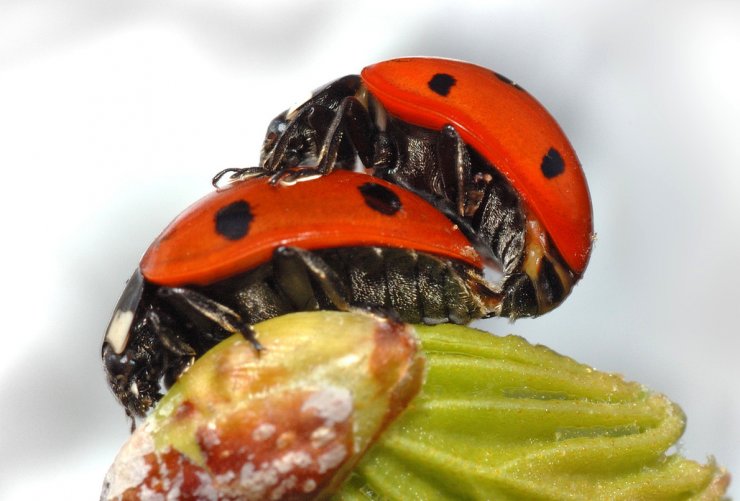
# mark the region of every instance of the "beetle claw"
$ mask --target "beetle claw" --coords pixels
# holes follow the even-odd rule
[[[261,167],[243,167],[235,168],[227,168],[220,171],[212,178],[212,184],[216,189],[223,187],[218,184],[228,173],[227,184],[238,181],[253,177],[256,177],[264,174],[264,169]]]
[[[308,181],[319,178],[323,175],[319,169],[308,166],[296,166],[298,167],[293,167],[282,169],[270,177],[269,182],[272,185],[291,186],[299,182]]]

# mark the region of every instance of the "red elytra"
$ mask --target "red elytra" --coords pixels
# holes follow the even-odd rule
[[[209,194],[188,208],[171,223],[147,250],[140,264],[142,275],[151,282],[163,286],[207,285],[249,270],[270,260],[275,249],[281,246],[294,246],[309,250],[354,246],[373,246],[411,249],[461,261],[477,268],[482,268],[481,258],[464,234],[448,218],[419,196],[385,181],[355,172],[339,170],[326,176],[290,186],[270,185],[264,177],[243,180]],[[395,194],[399,203],[397,210],[391,215],[370,207],[360,188],[368,185],[375,185]],[[242,207],[239,224],[243,224],[244,234],[237,238],[225,236],[217,230],[217,214],[226,207]],[[248,215],[242,208],[248,206]]]
[[[591,249],[593,228],[590,197],[584,174],[573,148],[557,123],[541,104],[516,85],[488,69],[465,62],[434,58],[402,58],[383,62],[365,68],[360,75],[368,89],[383,105],[390,114],[415,125],[438,130],[448,124],[453,126],[464,141],[477,151],[503,174],[549,233],[555,246],[572,271],[579,275],[584,271]],[[542,161],[553,147],[562,159],[562,170],[549,177],[542,172]],[[429,74],[451,76],[454,80],[445,96],[430,88]]]

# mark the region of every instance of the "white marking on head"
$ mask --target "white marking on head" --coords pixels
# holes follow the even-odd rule
[[[128,311],[116,310],[106,333],[105,340],[113,349],[115,353],[120,355],[124,350],[128,341],[130,331],[134,318],[134,311]]]

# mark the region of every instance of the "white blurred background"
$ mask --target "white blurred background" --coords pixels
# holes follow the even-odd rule
[[[738,325],[740,258],[740,3],[731,1],[627,0],[453,2],[407,1],[357,3],[340,0],[249,3],[236,0],[66,0],[0,0],[0,198],[3,236],[0,367],[0,500],[97,499],[104,472],[128,434],[128,424],[106,386],[99,358],[101,338],[117,298],[144,249],[176,214],[210,189],[210,176],[224,167],[255,165],[266,125],[272,117],[317,86],[377,61],[404,55],[433,55],[467,60],[491,68],[517,81],[547,106],[566,131],[579,154],[590,184],[598,239],[586,276],[563,307],[537,320],[489,321],[485,327],[499,333],[516,332],[602,370],[619,372],[667,395],[682,406],[690,419],[679,450],[700,462],[713,453],[719,462],[740,475],[740,383]]]

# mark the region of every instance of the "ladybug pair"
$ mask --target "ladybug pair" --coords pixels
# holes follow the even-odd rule
[[[547,111],[518,85],[492,71],[464,62],[427,58],[403,58],[379,63],[318,89],[308,101],[277,116],[268,127],[259,167],[224,171],[214,178],[214,185],[227,173],[234,181],[197,202],[174,220],[149,248],[124,291],[105,335],[102,354],[109,383],[130,416],[143,415],[195,358],[226,337],[239,332],[261,349],[250,324],[290,312],[315,309],[380,308],[407,322],[464,323],[489,316],[535,316],[551,310],[566,298],[586,267],[592,244],[591,206],[585,178],[570,143]],[[502,270],[501,282],[492,285],[482,276],[485,264],[494,264]],[[359,160],[368,173],[353,172]]]

